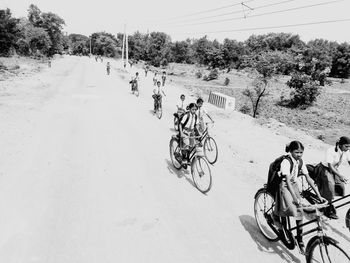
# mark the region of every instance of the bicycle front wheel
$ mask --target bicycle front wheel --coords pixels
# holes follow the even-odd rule
[[[204,141],[203,146],[204,154],[210,164],[214,164],[217,160],[218,156],[218,150],[217,145],[215,141],[212,137],[208,136]]]
[[[317,238],[313,240],[311,244],[308,244],[306,254],[306,263],[335,263],[339,262],[344,263],[350,263],[350,258],[347,254],[342,248],[338,246],[337,241],[327,236],[323,236]]]
[[[177,131],[178,131],[179,119],[178,117],[174,117],[174,130]]]
[[[180,170],[182,166],[181,165],[180,158],[182,158],[181,149],[179,143],[179,142],[176,138],[172,138],[170,141],[169,146],[170,152],[170,156],[173,166],[178,170]]]
[[[254,203],[254,214],[256,221],[257,224],[260,231],[264,236],[267,239],[274,242],[279,240],[278,236],[271,227],[270,225],[274,226],[273,225],[272,213],[273,213],[275,203],[274,199],[270,193],[264,188],[262,188],[256,193]]]
[[[158,107],[156,114],[159,120],[160,118],[161,120],[162,114],[162,108],[160,107]]]
[[[205,194],[206,193],[211,189],[212,181],[211,171],[208,163],[204,157],[200,156],[195,156],[191,164],[191,172],[194,184],[198,190]]]

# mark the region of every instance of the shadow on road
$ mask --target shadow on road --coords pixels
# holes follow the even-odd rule
[[[186,168],[186,170],[184,169],[177,170],[173,165],[168,159],[165,159],[165,160],[167,164],[168,169],[171,174],[175,174],[178,178],[186,177],[185,178],[193,187],[197,189],[195,185],[191,179],[189,179],[190,173]]]
[[[300,259],[296,257],[286,248],[279,241],[275,242],[271,242],[264,238],[264,237],[260,232],[256,224],[255,218],[249,215],[240,215],[239,218],[242,224],[246,231],[250,234],[251,238],[255,241],[259,250],[266,253],[271,253],[279,255],[284,262],[295,263],[301,263]]]

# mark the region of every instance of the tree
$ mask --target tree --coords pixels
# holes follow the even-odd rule
[[[28,9],[28,19],[33,26],[38,27],[42,27],[43,23],[41,15],[41,11],[36,5],[32,4],[31,4]]]
[[[0,10],[0,54],[3,55],[8,55],[10,51],[10,49],[14,47],[17,41],[18,37],[19,31],[17,27],[18,21],[18,19],[11,17],[11,13],[10,9],[6,9]]]
[[[318,83],[309,76],[305,74],[301,73],[295,73],[292,77],[286,84],[293,90],[291,93],[291,97],[292,97],[289,105],[293,107],[298,107],[305,108],[313,104],[316,100],[321,91],[319,83]]]
[[[74,55],[79,54],[87,55],[90,51],[89,42],[89,37],[79,34],[71,34],[68,36],[69,42],[69,46],[70,44],[71,51]]]
[[[261,54],[255,57],[254,61],[252,61],[252,75],[253,79],[252,83],[252,87],[248,87],[243,91],[243,95],[248,97],[252,104],[253,113],[253,117],[256,118],[259,112],[259,107],[263,97],[267,96],[268,94],[267,88],[270,81],[275,75],[276,71],[276,66],[273,62],[273,56],[269,52]]]
[[[49,50],[49,54],[52,55],[56,53],[60,53],[64,50],[63,49],[64,38],[62,30],[65,23],[63,19],[57,15],[53,13],[49,12],[45,13],[41,14],[42,23],[42,27],[45,29],[49,36],[51,40],[52,44]]]
[[[18,52],[24,55],[30,55],[35,54],[39,52],[47,55],[52,43],[50,39],[48,34],[44,28],[38,27],[33,26],[26,18],[22,18],[17,26],[20,30],[20,36],[16,44],[17,44]]]
[[[119,50],[118,45],[118,41],[115,37],[115,36],[109,33],[103,32],[96,32],[91,35],[92,51],[93,54],[105,56],[110,57],[114,57],[118,56],[118,52]]]
[[[344,79],[349,78],[350,74],[350,45],[347,43],[341,43],[336,49],[336,50],[333,55],[332,61],[332,65],[330,74],[332,77],[336,77]]]

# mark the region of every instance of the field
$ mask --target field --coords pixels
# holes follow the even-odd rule
[[[347,79],[342,84],[340,79],[331,79],[332,85],[323,87],[321,94],[315,104],[305,110],[297,109],[293,109],[278,105],[282,98],[288,98],[291,90],[286,84],[289,76],[282,76],[270,82],[268,89],[269,94],[262,102],[258,118],[258,122],[268,126],[276,124],[280,125],[284,124],[293,128],[302,130],[316,138],[332,144],[341,136],[350,134],[350,85]],[[243,106],[247,106],[251,107],[250,101],[241,93],[245,88],[250,85],[252,80],[249,78],[247,72],[234,70],[228,73],[225,71],[221,71],[218,79],[210,81],[206,81],[196,77],[196,72],[201,72],[203,76],[210,72],[206,68],[193,65],[176,64],[172,63],[165,69],[168,75],[169,80],[190,89],[194,93],[206,97],[212,91],[217,91],[236,98],[236,110],[240,110]],[[225,78],[229,78],[229,85],[224,86]]]

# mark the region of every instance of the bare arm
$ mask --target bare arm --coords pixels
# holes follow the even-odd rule
[[[297,196],[294,191],[294,187],[293,189],[290,179],[290,175],[285,175],[287,187],[292,196],[294,203],[300,203],[300,201],[297,197]]]
[[[345,176],[343,176],[338,172],[337,168],[336,168],[330,163],[328,163],[328,166],[329,168],[332,172],[334,174],[340,179],[340,181],[344,182],[348,181],[343,177]]]
[[[317,187],[315,186],[314,182],[307,173],[305,176],[308,183],[315,192],[318,198],[319,198],[322,202],[324,198],[322,198],[319,192]]]

